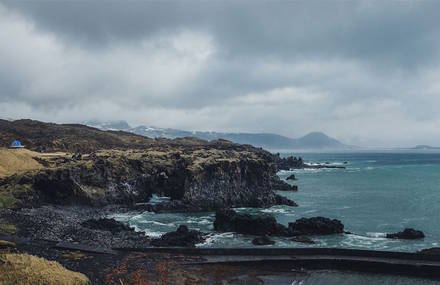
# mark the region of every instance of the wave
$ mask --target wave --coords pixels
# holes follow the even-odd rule
[[[260,210],[260,212],[267,213],[285,214],[289,214],[293,213],[293,211],[284,207],[281,208],[280,206],[276,206],[269,208]]]

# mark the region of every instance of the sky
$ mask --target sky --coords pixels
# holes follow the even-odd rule
[[[148,125],[194,130],[276,133],[296,138],[312,131],[321,131],[346,143],[364,146],[410,146],[418,144],[440,145],[440,1],[170,1],[0,1],[0,118],[26,118],[63,123],[72,122],[125,120],[132,125]]]

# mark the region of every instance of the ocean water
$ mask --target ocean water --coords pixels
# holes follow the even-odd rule
[[[328,163],[332,165],[344,165],[347,169],[309,169],[289,171],[281,171],[278,175],[283,179],[293,173],[299,180],[287,182],[299,186],[299,192],[278,192],[297,202],[299,207],[277,206],[266,209],[239,208],[238,211],[257,214],[268,213],[274,215],[279,222],[286,225],[302,217],[322,216],[340,219],[351,234],[312,237],[316,245],[306,245],[290,241],[286,238],[274,238],[277,247],[333,247],[418,252],[418,249],[440,246],[440,153],[412,152],[385,152],[310,153],[292,154],[301,156],[308,163]],[[199,247],[252,247],[251,240],[255,237],[229,233],[214,233],[213,228],[214,213],[156,214],[147,212],[139,215],[126,214],[115,217],[152,236],[157,236],[176,229],[180,224],[186,224],[188,227],[210,233],[209,239]],[[386,239],[384,234],[403,230],[406,226],[421,230],[426,234],[425,239],[408,241]],[[390,283],[385,282],[386,278],[380,278],[382,284],[416,284],[404,281],[395,283],[397,279],[391,279]],[[370,277],[360,277],[354,273],[354,277],[359,283],[361,279],[367,284]],[[337,279],[339,275],[332,274],[332,278]],[[316,282],[302,284],[322,284]],[[292,155],[284,152],[283,156]],[[344,275],[341,280],[348,278]]]

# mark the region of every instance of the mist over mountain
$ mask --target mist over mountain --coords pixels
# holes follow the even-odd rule
[[[168,138],[191,137],[195,137],[206,140],[224,139],[243,144],[250,144],[254,146],[275,150],[291,149],[304,150],[336,150],[353,149],[353,146],[346,145],[336,139],[332,138],[321,132],[312,132],[302,137],[296,139],[277,134],[269,133],[235,133],[223,132],[201,131],[190,131],[168,128],[162,128],[142,125],[135,127],[130,127],[128,123],[124,121],[107,122],[89,121],[84,124],[104,130],[122,130],[153,138]]]

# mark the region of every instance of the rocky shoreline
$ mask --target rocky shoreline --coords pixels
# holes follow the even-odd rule
[[[6,159],[0,161],[0,194],[0,240],[20,240],[20,252],[35,254],[59,261],[71,269],[87,273],[93,283],[100,284],[105,276],[97,272],[96,264],[89,270],[60,257],[60,252],[53,249],[66,247],[70,253],[76,247],[79,252],[111,253],[117,248],[144,249],[153,246],[193,247],[205,239],[206,234],[182,226],[158,239],[153,239],[109,217],[115,213],[170,212],[186,212],[217,211],[213,229],[219,232],[234,232],[254,236],[253,245],[273,245],[272,236],[279,236],[298,242],[312,244],[311,236],[344,233],[344,226],[341,221],[320,217],[296,219],[286,226],[279,224],[272,215],[254,216],[235,212],[232,208],[244,207],[257,208],[266,208],[276,205],[298,206],[293,202],[275,191],[297,191],[298,187],[278,178],[277,171],[302,168],[343,167],[328,165],[308,165],[300,158],[289,157],[283,158],[262,149],[221,140],[209,142],[193,138],[169,140],[165,139],[150,139],[124,132],[106,132],[79,125],[58,125],[26,120],[12,122],[0,120],[0,142],[5,143],[12,138],[19,137],[28,148],[16,150],[1,150]],[[94,255],[95,259],[110,268],[119,266],[125,256],[101,258]],[[424,234],[410,228],[400,233],[390,234],[389,238],[419,238]],[[168,200],[157,203],[148,203],[153,196],[168,196]],[[146,255],[135,262],[149,260]],[[288,180],[296,180],[295,176],[290,176]]]

